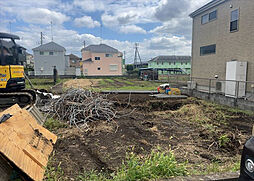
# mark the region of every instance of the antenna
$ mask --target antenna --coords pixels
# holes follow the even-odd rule
[[[85,49],[86,43],[85,39],[83,42],[84,47]]]
[[[54,22],[50,21],[51,27],[51,32],[52,42],[53,40],[53,23]]]
[[[137,64],[138,58],[140,62],[140,65],[142,65],[142,63],[140,55],[138,49],[138,45],[139,47],[138,43],[135,43],[135,47],[133,48],[135,48],[135,52],[134,63],[134,68],[138,68],[137,67],[138,62]]]

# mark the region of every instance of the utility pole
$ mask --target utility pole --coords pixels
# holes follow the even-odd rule
[[[44,37],[42,32],[40,33],[41,37],[40,40],[41,38],[41,42],[40,42],[42,46]]]
[[[11,34],[11,20],[9,23],[9,30]]]
[[[52,21],[50,22],[51,26],[51,32],[52,42],[53,40],[53,22]]]
[[[137,62],[139,58],[140,64],[141,66],[142,64],[142,63],[138,49],[138,45],[139,47],[138,43],[135,43],[135,50],[134,63],[134,68],[137,68]]]
[[[102,25],[101,23],[100,30],[100,44],[102,44]]]

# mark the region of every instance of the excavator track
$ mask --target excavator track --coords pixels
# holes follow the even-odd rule
[[[31,107],[36,101],[36,92],[33,90],[19,90],[21,91],[13,92],[0,92],[0,108],[6,108],[11,106],[15,104],[19,104],[20,107],[25,107],[30,105]]]

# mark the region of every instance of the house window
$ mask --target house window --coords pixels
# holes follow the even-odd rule
[[[214,11],[208,14],[203,15],[201,18],[201,24],[205,24],[213,20],[217,19],[217,10]]]
[[[100,66],[99,68],[98,66],[97,70],[101,70]]]
[[[238,9],[233,11],[232,10],[231,15],[230,28],[230,32],[233,32],[238,30],[238,26],[239,22],[238,24],[239,18],[239,10]]]
[[[217,10],[214,11],[210,13],[209,14],[209,21],[211,21],[217,18]]]
[[[117,71],[118,69],[118,65],[116,64],[111,64],[109,68],[110,68],[110,71]]]
[[[113,55],[111,54],[105,54],[106,57],[113,57]]]
[[[100,60],[100,57],[95,57],[95,60]]]
[[[200,47],[200,56],[211,54],[215,54],[216,52],[216,45],[214,45],[216,44],[212,45]]]
[[[40,51],[40,55],[44,55],[44,52],[42,51]]]
[[[49,55],[54,55],[54,53],[53,52],[49,52]]]
[[[210,22],[209,21],[209,15],[207,14],[203,16],[202,15],[201,22],[203,24]]]

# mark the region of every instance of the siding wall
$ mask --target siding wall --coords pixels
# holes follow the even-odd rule
[[[247,81],[254,81],[254,22],[253,24],[254,16],[254,0],[229,0],[224,3],[205,12],[197,16],[193,20],[193,26],[192,69],[192,77],[210,78],[214,78],[214,75],[218,75],[220,79],[225,79],[226,71],[226,62],[233,60],[244,61],[248,61],[248,70]],[[239,31],[231,33],[230,30],[230,21],[231,11],[238,9],[239,7]],[[217,10],[217,19],[201,26],[201,18],[203,15],[213,11],[213,10]],[[212,44],[216,44],[216,54],[200,56],[200,47],[210,45]],[[232,5],[232,8],[229,6]]]
[[[117,75],[122,75],[122,57],[118,57],[118,54],[113,54],[113,57],[107,57],[106,58],[105,53],[92,53],[87,51],[83,51],[82,54],[82,60],[86,60],[90,58],[93,60],[91,61],[84,61],[83,64],[83,74],[89,76],[98,76]],[[110,70],[110,65],[115,65],[117,66],[117,70]],[[95,60],[95,57],[100,57],[100,60]],[[100,67],[100,70],[97,69]]]
[[[148,68],[178,68],[185,69],[188,74],[190,74],[191,68],[191,63],[186,63],[188,64],[184,63],[182,64],[179,62],[177,62],[174,64],[175,63],[163,62],[163,65],[162,62],[158,62],[158,65],[157,62],[149,62],[148,64]]]
[[[65,52],[54,52],[54,55],[40,55],[40,52],[38,51],[34,51],[34,66],[35,74],[36,76],[41,75],[53,75],[53,66],[56,66],[58,73],[58,75],[65,75],[66,62],[68,61],[65,56]],[[41,68],[43,68],[43,71],[41,71]]]

